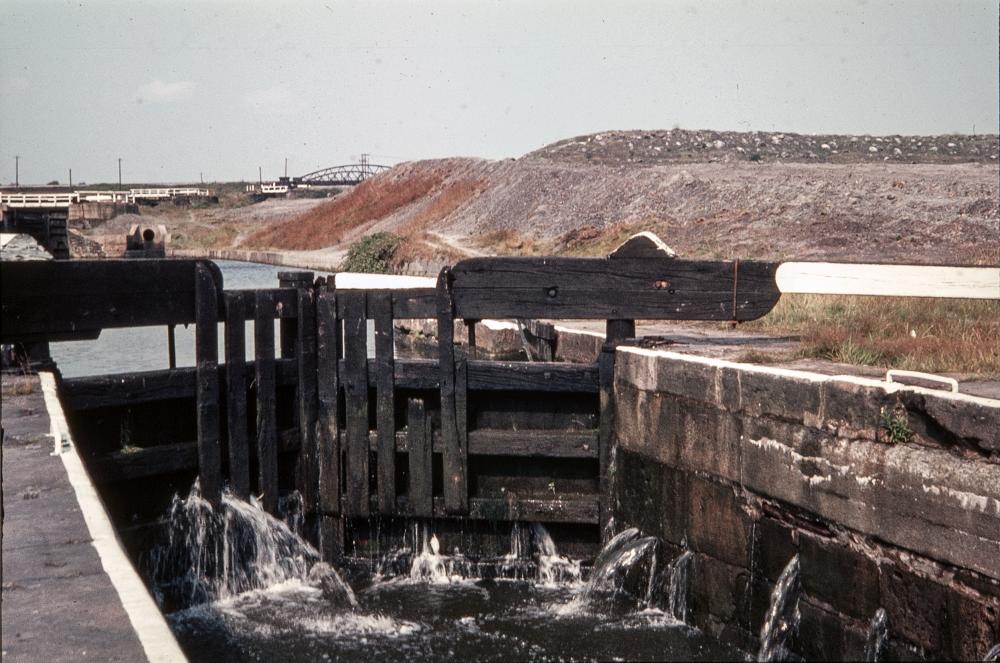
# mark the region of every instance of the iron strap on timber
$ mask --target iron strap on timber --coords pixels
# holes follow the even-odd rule
[[[58,339],[93,338],[106,328],[195,323],[196,366],[141,373],[64,379],[60,395],[70,412],[127,410],[165,401],[194,405],[196,437],[101,453],[89,459],[89,469],[100,483],[115,485],[169,473],[198,472],[203,497],[217,503],[225,486],[242,499],[256,494],[267,511],[276,512],[280,496],[296,489],[302,494],[307,530],[329,559],[346,553],[347,532],[372,516],[573,523],[597,529],[608,518],[607,485],[615,407],[613,392],[615,346],[635,336],[635,320],[751,320],[766,314],[779,299],[775,262],[678,260],[655,241],[640,236],[606,258],[475,258],[442,270],[435,287],[400,289],[338,289],[333,278],[314,280],[309,273],[282,273],[280,288],[225,292],[218,267],[207,261],[175,260],[88,261],[2,264],[2,342],[28,344]],[[480,359],[475,332],[478,321],[498,318],[606,320],[606,343],[593,364]],[[398,353],[397,320],[436,319],[437,356],[416,358]],[[244,325],[253,320],[254,357],[247,362]],[[223,322],[224,362],[218,363],[218,323]],[[464,345],[456,342],[456,325],[467,330]]]

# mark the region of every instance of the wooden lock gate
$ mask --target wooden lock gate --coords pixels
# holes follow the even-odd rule
[[[442,270],[435,288],[384,290],[337,289],[333,283],[301,273],[282,274],[282,288],[224,292],[218,269],[210,262],[169,260],[48,264],[28,268],[4,266],[4,342],[119,326],[196,323],[196,367],[63,380],[60,393],[68,410],[79,413],[166,399],[195,399],[196,441],[154,445],[126,454],[111,448],[93,454],[88,464],[96,480],[107,483],[137,481],[169,472],[197,469],[203,497],[217,504],[225,482],[237,497],[259,496],[265,510],[277,512],[280,489],[300,489],[310,530],[330,559],[345,553],[345,525],[377,517],[574,523],[597,527],[608,520],[607,476],[614,417],[613,378],[615,345],[636,335],[634,320],[752,320],[768,312],[779,298],[773,262],[677,260],[651,239],[639,237],[606,258],[475,258]],[[507,318],[606,320],[604,349],[593,363],[495,361],[478,358],[475,330],[478,320]],[[396,352],[397,320],[437,319],[437,357],[411,359]],[[79,291],[66,310],[45,307],[46,288],[57,293],[75,268],[103,274],[103,292]],[[245,321],[253,320],[254,360],[245,360]],[[19,298],[7,278],[33,288],[31,297]],[[467,345],[455,344],[455,321],[465,322]],[[224,366],[218,360],[218,322],[223,322]],[[274,320],[279,319],[280,357],[276,352]],[[169,301],[148,294],[169,289]],[[374,343],[369,344],[369,323],[374,327]]]

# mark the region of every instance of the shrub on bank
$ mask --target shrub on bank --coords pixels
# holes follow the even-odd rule
[[[367,236],[354,243],[349,249],[347,255],[340,266],[340,271],[370,273],[390,273],[392,259],[402,240],[399,236],[388,232],[379,232]]]

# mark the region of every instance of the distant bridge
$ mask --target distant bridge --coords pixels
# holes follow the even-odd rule
[[[389,166],[372,164],[365,160],[360,163],[330,167],[314,171],[305,175],[293,179],[295,183],[323,186],[342,186],[355,185],[390,168]]]
[[[262,182],[246,185],[246,191],[261,196],[270,197],[284,195],[297,188],[341,186],[353,186],[361,183],[371,177],[390,169],[390,166],[369,163],[363,154],[361,163],[341,165],[321,169],[296,177],[281,177],[275,182]]]

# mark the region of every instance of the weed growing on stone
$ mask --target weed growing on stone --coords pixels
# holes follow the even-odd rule
[[[915,433],[910,429],[905,410],[901,412],[893,409],[883,408],[881,414],[881,428],[886,432],[886,436],[889,442],[895,444],[905,443],[911,440]]]

